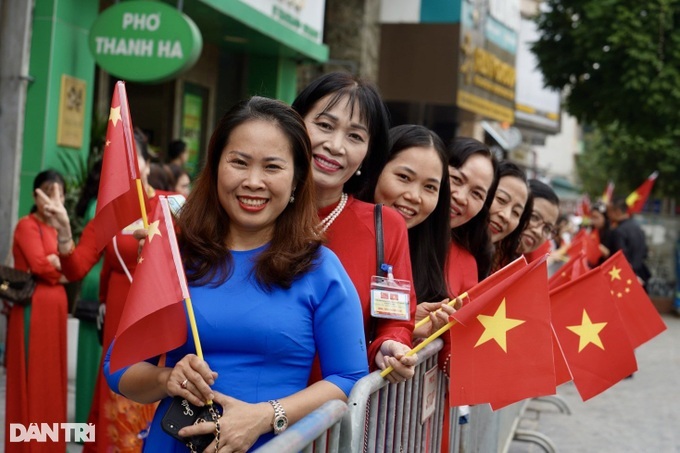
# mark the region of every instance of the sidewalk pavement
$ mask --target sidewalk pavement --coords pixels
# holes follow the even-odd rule
[[[662,316],[669,329],[636,350],[638,372],[631,378],[623,380],[608,390],[586,402],[582,402],[573,383],[564,384],[558,388],[558,394],[569,406],[572,415],[562,414],[555,405],[533,400],[520,421],[519,428],[538,431],[550,439],[559,452],[566,453],[641,453],[645,452],[664,453],[680,453],[680,318],[670,314]],[[508,453],[537,453],[545,451],[535,443],[512,441]]]

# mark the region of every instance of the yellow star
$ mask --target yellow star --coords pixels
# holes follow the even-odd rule
[[[632,280],[631,279],[627,279],[626,283],[627,285],[631,285],[632,284]]]
[[[633,206],[637,200],[641,198],[637,191],[634,191],[627,197],[625,201],[628,206]]]
[[[604,350],[604,347],[598,333],[608,324],[606,322],[600,323],[592,323],[585,309],[583,309],[582,322],[580,325],[572,326],[567,326],[567,329],[580,336],[579,343],[579,353],[590,343],[594,344]]]
[[[153,239],[154,236],[157,235],[162,237],[162,235],[158,227],[160,222],[161,221],[157,220],[148,225],[148,237],[149,243],[151,243]]]
[[[110,108],[110,112],[109,121],[113,121],[114,127],[118,124],[116,123],[121,120],[120,106],[114,108]]]
[[[106,140],[105,145],[107,148],[111,143],[111,141],[110,140]]]
[[[615,279],[621,280],[621,278],[620,274],[622,270],[621,268],[616,268],[615,264],[609,272],[608,272],[611,277],[611,281],[617,280]]]
[[[630,288],[628,287],[626,287],[625,290],[626,293],[630,293]]]
[[[141,264],[143,262],[143,258],[141,255],[138,259],[138,264]]]
[[[477,319],[481,322],[485,329],[475,346],[475,347],[493,339],[507,353],[507,340],[506,335],[508,331],[524,323],[524,320],[511,319],[506,317],[506,300],[504,298],[493,316],[483,315],[478,315]]]

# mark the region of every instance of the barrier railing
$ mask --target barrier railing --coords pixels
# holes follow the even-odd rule
[[[348,405],[339,400],[330,400],[291,426],[287,430],[256,450],[256,453],[296,453],[301,451],[305,453],[334,453],[339,452],[340,424],[343,416],[348,410]]]
[[[394,452],[439,452],[441,443],[443,412],[449,408],[445,397],[446,383],[443,373],[437,368],[437,354],[444,344],[438,339],[419,352],[414,378],[398,384],[391,384],[376,371],[358,381],[350,394],[348,402],[349,410],[343,418],[341,426],[340,451],[352,453],[366,451],[371,453]]]

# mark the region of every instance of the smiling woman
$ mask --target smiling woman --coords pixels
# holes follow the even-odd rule
[[[310,142],[301,116],[281,102],[256,96],[235,106],[219,122],[211,138],[205,166],[178,219],[178,237],[205,360],[198,358],[193,338],[166,355],[165,364],[142,362],[112,374],[107,356],[105,368],[111,389],[139,402],[160,401],[144,451],[187,451],[185,444],[164,432],[160,424],[175,395],[201,407],[211,399],[223,409],[217,422],[204,422],[178,430],[182,438],[207,434],[214,437],[206,451],[251,451],[330,399],[346,399],[354,383],[368,372],[360,306],[356,291],[337,257],[321,244],[313,192]],[[320,381],[307,386],[316,353],[324,366]]]
[[[400,125],[389,130],[389,159],[379,176],[372,201],[392,207],[404,217],[408,228],[409,244],[414,282],[418,302],[440,301],[448,296],[444,275],[444,267],[449,240],[449,186],[448,169],[444,144],[436,133],[422,126],[414,125]],[[415,321],[419,321],[417,312]]]

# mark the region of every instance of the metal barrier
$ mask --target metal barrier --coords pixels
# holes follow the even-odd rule
[[[348,402],[349,410],[343,418],[341,426],[340,451],[355,453],[365,451],[370,453],[395,452],[440,452],[442,425],[444,410],[448,410],[445,375],[437,368],[437,354],[444,344],[438,339],[419,352],[414,378],[398,384],[391,384],[376,371],[358,381],[350,394]],[[423,421],[425,408],[432,413]]]
[[[305,453],[334,453],[339,452],[340,424],[342,417],[348,410],[348,405],[339,400],[330,400],[291,426],[285,431],[257,449],[254,453],[296,453],[301,451]]]

